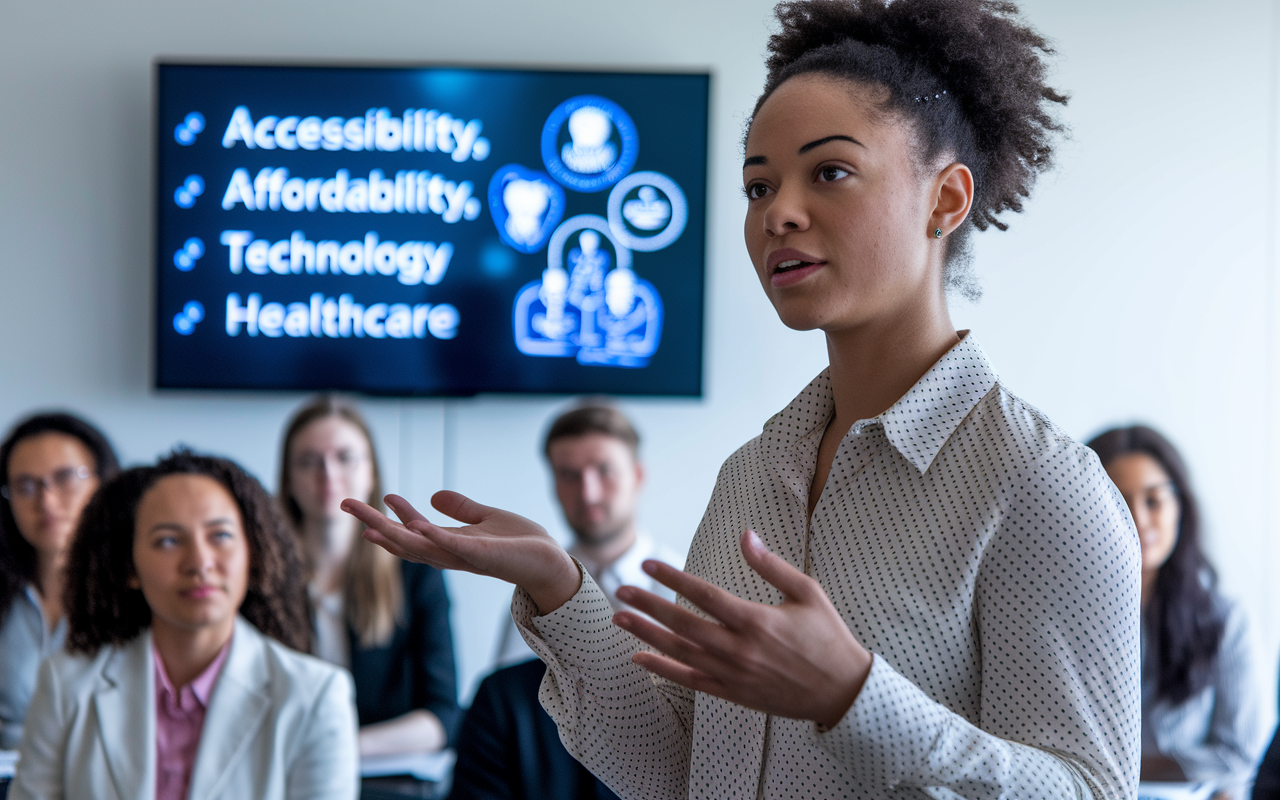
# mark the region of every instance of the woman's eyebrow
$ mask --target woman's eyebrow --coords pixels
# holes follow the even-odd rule
[[[762,165],[767,164],[767,158],[764,156],[753,156],[745,159],[743,165],[744,168],[751,166]]]
[[[799,149],[798,153],[802,155],[813,149],[829,142],[838,140],[850,142],[865,148],[863,144],[854,138],[846,135],[834,135],[813,141],[804,145]]]

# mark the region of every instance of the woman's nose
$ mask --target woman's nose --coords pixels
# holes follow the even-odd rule
[[[785,186],[779,188],[765,211],[763,221],[765,234],[771,238],[807,229],[809,221],[800,191]]]

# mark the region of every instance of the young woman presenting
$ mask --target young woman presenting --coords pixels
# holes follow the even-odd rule
[[[946,286],[963,286],[967,236],[1021,207],[1035,176],[1049,165],[1055,123],[1047,108],[1065,99],[1043,83],[1045,40],[1018,20],[1012,3],[989,0],[814,0],[779,5],[780,31],[771,39],[768,80],[747,129],[744,165],[747,249],[766,293],[785,325],[825,331],[831,365],[724,464],[683,571],[652,561],[645,568],[681,596],[675,605],[632,587],[618,596],[659,623],[612,609],[597,587],[536,523],[444,491],[432,504],[467,527],[434,526],[400,498],[387,498],[403,526],[352,500],[343,505],[371,527],[368,538],[409,559],[496,576],[518,585],[511,613],[548,667],[540,695],[571,752],[620,795],[629,798],[1132,797],[1139,773],[1139,551],[1129,514],[1095,457],[1003,386],[973,336],[953,329],[946,304]]]

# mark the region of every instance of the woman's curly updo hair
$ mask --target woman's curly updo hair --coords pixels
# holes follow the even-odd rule
[[[64,600],[69,625],[67,649],[93,656],[102,646],[126,644],[151,624],[151,611],[140,589],[129,587],[135,574],[133,556],[137,508],[145,494],[163,478],[178,475],[199,475],[211,478],[226,489],[237,504],[250,554],[247,593],[238,613],[265,634],[299,651],[308,651],[311,635],[301,566],[292,534],[287,530],[272,499],[257,480],[231,461],[178,449],[152,466],[128,469],[101,486],[84,510],[68,559]]]
[[[1050,113],[1048,104],[1065,104],[1068,98],[1045,84],[1046,67],[1042,56],[1054,53],[1047,40],[1021,21],[1015,4],[1006,0],[787,0],[775,8],[781,30],[769,38],[766,85],[753,111],[753,118],[771,94],[789,78],[815,73],[885,89],[879,110],[907,120],[913,127],[920,165],[930,165],[943,156],[969,167],[975,178],[975,195],[968,221],[979,229],[1008,227],[999,217],[1006,211],[1020,212],[1038,174],[1051,167],[1054,137],[1064,129]],[[968,271],[968,224],[951,233],[946,248],[947,286],[972,297],[979,293]]]

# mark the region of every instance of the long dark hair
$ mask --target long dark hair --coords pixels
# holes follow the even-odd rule
[[[73,437],[82,443],[92,454],[94,461],[93,467],[100,482],[104,482],[118,473],[118,462],[115,452],[106,437],[94,426],[81,418],[64,412],[34,414],[16,425],[0,445],[0,486],[9,485],[9,461],[15,447],[23,441],[46,433],[57,433]],[[28,585],[37,582],[37,563],[35,550],[19,532],[10,500],[0,495],[0,621],[5,618],[15,597]]]
[[[1156,697],[1176,705],[1198,693],[1209,683],[1222,641],[1225,622],[1215,605],[1211,589],[1216,582],[1216,573],[1200,546],[1201,522],[1199,504],[1191,486],[1186,465],[1174,446],[1162,435],[1150,427],[1138,425],[1108,430],[1088,443],[1105,467],[1121,456],[1141,453],[1155,459],[1170,478],[1180,509],[1176,545],[1159,570],[1147,610],[1149,643],[1155,655],[1157,679]]]
[[[67,646],[70,651],[94,655],[102,646],[126,644],[150,625],[152,616],[141,590],[128,586],[134,573],[133,549],[137,508],[145,493],[162,478],[174,475],[202,475],[213,479],[229,491],[239,509],[250,554],[248,591],[238,613],[267,635],[295,649],[307,652],[311,637],[301,565],[294,542],[268,493],[256,479],[230,460],[176,450],[153,466],[128,469],[103,485],[87,505],[68,559],[64,601],[69,625]]]

